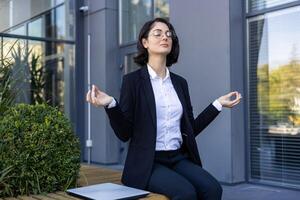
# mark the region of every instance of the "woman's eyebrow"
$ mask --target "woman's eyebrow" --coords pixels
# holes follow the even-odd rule
[[[159,30],[157,31],[163,31],[160,29],[154,29],[153,31]],[[164,32],[166,32],[171,30],[167,30]]]

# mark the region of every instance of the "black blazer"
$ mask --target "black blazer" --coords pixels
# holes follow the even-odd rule
[[[122,177],[122,182],[126,185],[142,189],[146,188],[151,172],[154,160],[156,140],[156,128],[157,130],[155,99],[148,71],[146,65],[140,69],[131,73],[124,75],[120,95],[120,101],[117,106],[109,109],[105,109],[110,121],[110,123],[117,137],[124,142],[130,140],[129,146]],[[171,72],[170,73],[170,78],[183,107],[183,113],[180,126],[183,140],[183,147],[188,153],[191,160],[195,163],[201,166],[201,162],[195,138],[220,112],[211,104],[194,119],[188,88],[188,84],[184,78]]]

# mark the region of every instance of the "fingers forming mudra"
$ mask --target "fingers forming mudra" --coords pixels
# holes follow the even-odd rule
[[[239,103],[242,97],[240,93],[236,91],[235,92],[231,92],[225,95],[218,98],[218,101],[223,105],[221,106],[231,108],[233,107]],[[234,97],[235,95],[235,99],[232,99],[232,97]]]
[[[87,93],[86,97],[86,101],[94,105],[95,106],[99,107],[100,106],[105,106],[109,104],[112,100],[113,98],[100,90],[97,86],[93,85],[92,84],[92,87]]]

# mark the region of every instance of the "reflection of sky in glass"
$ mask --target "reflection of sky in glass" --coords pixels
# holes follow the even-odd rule
[[[299,24],[300,20],[300,7],[289,9],[284,11],[276,12],[266,15],[265,20],[263,31],[262,42],[260,48],[259,57],[259,61],[258,65],[260,65],[268,63],[270,69],[278,67],[285,64],[289,63],[293,57],[300,61],[300,28]]]
[[[66,29],[65,24],[66,24],[65,19],[65,6],[63,5],[56,8],[56,24],[57,38],[62,39],[66,38],[65,37],[65,27]]]
[[[23,25],[21,26],[16,28],[12,30],[7,32],[8,33],[18,35],[26,35],[26,33],[25,26]]]
[[[43,36],[42,31],[42,18],[40,18],[34,21],[29,23],[28,26],[28,35],[30,36],[41,37]]]

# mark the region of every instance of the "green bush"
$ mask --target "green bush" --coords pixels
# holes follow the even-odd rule
[[[7,196],[11,196],[35,194],[46,192],[52,192],[60,190],[66,190],[67,188],[76,186],[76,181],[79,175],[80,163],[80,150],[79,141],[73,133],[69,120],[65,117],[63,113],[52,107],[45,105],[33,105],[19,104],[9,109],[4,113],[4,117],[0,119],[0,197]]]

